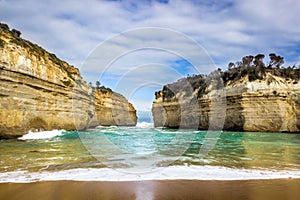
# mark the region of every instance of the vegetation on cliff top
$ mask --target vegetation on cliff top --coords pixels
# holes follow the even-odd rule
[[[9,26],[7,24],[1,23],[0,24],[0,36],[6,34],[7,34],[10,39],[9,43],[10,42],[16,44],[24,48],[31,54],[36,56],[37,58],[42,57],[46,58],[47,57],[54,63],[58,65],[63,69],[69,74],[69,77],[73,79],[72,74],[75,73],[79,73],[78,69],[73,66],[68,65],[65,61],[60,60],[55,54],[47,52],[47,51],[38,45],[24,39],[20,37],[22,33],[18,30],[14,29],[10,30]],[[5,41],[1,39],[0,40],[0,48],[5,46]]]
[[[9,42],[16,44],[26,49],[30,54],[34,55],[38,58],[44,58],[48,57],[52,62],[58,65],[67,72],[70,78],[74,80],[72,76],[73,73],[79,73],[79,70],[73,66],[71,66],[64,61],[60,60],[55,54],[51,53],[50,53],[38,45],[24,39],[20,37],[22,33],[18,30],[14,29],[10,30],[9,26],[7,24],[3,23],[0,22],[0,36],[3,35],[7,35],[3,37],[5,38],[9,38]],[[104,94],[108,93],[112,93],[117,96],[117,93],[115,93],[109,88],[103,86],[102,87],[100,82],[96,80],[96,87],[93,87],[92,83],[90,81],[89,85],[94,91],[97,90]],[[4,47],[6,42],[0,38],[0,48]]]
[[[284,63],[284,58],[274,53],[269,53],[269,63],[264,63],[265,55],[261,54],[254,56],[251,55],[243,57],[242,60],[235,63],[231,62],[228,65],[228,69],[224,72],[219,68],[208,75],[202,74],[195,75],[186,77],[181,79],[174,83],[170,84],[164,86],[162,91],[155,93],[156,97],[162,96],[164,101],[169,101],[174,98],[178,92],[183,91],[186,93],[191,93],[198,89],[197,98],[201,97],[208,92],[207,86],[212,84],[214,89],[219,89],[226,85],[231,84],[247,76],[248,81],[263,80],[267,73],[287,79],[292,79],[296,84],[300,78],[300,66],[296,67],[297,66],[281,67]]]
[[[243,57],[241,61],[236,62],[235,64],[231,62],[228,65],[228,70],[224,72],[221,72],[221,75],[225,84],[229,81],[234,82],[248,75],[249,81],[254,81],[258,79],[261,80],[265,77],[266,73],[270,73],[273,75],[285,78],[296,80],[300,80],[300,68],[295,66],[290,66],[286,68],[281,66],[284,64],[284,58],[274,53],[269,53],[269,61],[266,65],[263,60],[265,57],[265,55],[261,54],[254,56],[251,55]]]

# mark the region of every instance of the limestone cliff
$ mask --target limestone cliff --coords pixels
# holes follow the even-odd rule
[[[182,79],[172,84],[166,85],[162,91],[156,92],[156,97],[152,107],[152,112],[154,119],[154,123],[156,127],[189,128],[241,131],[274,132],[300,132],[300,103],[299,99],[300,91],[300,83],[298,78],[285,77],[279,74],[281,69],[277,69],[261,68],[265,71],[258,79],[251,80],[251,72],[234,80],[235,81],[226,79],[228,74],[219,71],[215,72],[215,76],[212,80],[208,77],[204,78],[200,75]],[[299,74],[299,69],[294,69],[292,75]]]
[[[136,111],[132,104],[128,102],[126,98],[119,94],[114,92],[109,89],[102,87],[99,88],[95,90],[95,112],[96,118],[100,123],[100,125],[107,126],[114,125],[118,126],[127,125],[136,125],[137,119],[136,115]]]
[[[37,45],[20,38],[18,32],[9,30],[8,26],[4,24],[0,24],[0,128],[0,138],[11,138],[20,136],[27,133],[30,130],[49,130],[53,129],[80,130],[93,126],[102,125],[122,125],[131,126],[136,124],[136,112],[132,105],[122,96],[107,89],[93,89],[83,80],[78,69],[59,59],[53,54],[49,53]]]

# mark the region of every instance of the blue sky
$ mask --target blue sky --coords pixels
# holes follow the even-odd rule
[[[58,57],[79,68],[87,82],[95,82],[98,78],[106,86],[118,91],[131,100],[138,110],[149,110],[154,97],[154,91],[158,90],[165,84],[174,81],[180,77],[199,72],[203,73],[211,71],[217,67],[225,68],[230,61],[239,61],[244,55],[268,54],[272,52],[279,54],[285,58],[286,65],[292,65],[300,62],[300,23],[299,19],[300,1],[296,0],[228,0],[220,1],[214,0],[208,1],[168,0],[152,1],[148,0],[140,1],[112,1],[90,0],[85,1],[55,0],[46,1],[30,0],[0,0],[0,20],[13,28],[20,30],[23,38],[35,42],[49,51],[55,53]],[[151,31],[150,27],[160,28],[164,31]],[[203,59],[207,61],[206,66],[198,61]],[[107,55],[111,62],[102,59]]]

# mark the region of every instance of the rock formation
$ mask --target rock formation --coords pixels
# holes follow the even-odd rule
[[[22,39],[16,30],[10,31],[7,25],[0,23],[0,138],[14,138],[25,134],[30,130],[50,130],[54,129],[77,130],[85,129],[92,126],[103,125],[119,125],[132,126],[136,124],[137,119],[135,109],[123,96],[103,87],[97,89],[90,86],[83,80],[78,69],[59,59],[53,54],[49,53],[37,45]]]
[[[136,111],[132,104],[128,103],[127,99],[121,95],[112,91],[109,89],[103,87],[99,87],[101,88],[96,89],[95,94],[95,110],[96,120],[100,122],[100,125],[105,126],[109,126],[113,125],[120,126],[125,125],[127,126],[136,125],[137,119],[136,115]]]
[[[199,75],[182,79],[174,83],[164,86],[163,90],[156,92],[156,100],[153,102],[152,111],[155,127],[189,128],[209,130],[251,131],[264,132],[300,132],[300,103],[299,99],[300,91],[300,84],[299,80],[300,70],[292,68],[276,68],[253,65],[247,68],[241,66],[222,73],[220,69],[207,76],[203,75]]]

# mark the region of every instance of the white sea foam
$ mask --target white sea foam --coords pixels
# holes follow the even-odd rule
[[[255,170],[241,169],[235,169],[223,167],[211,166],[168,166],[170,167],[158,168],[153,169],[153,171],[145,173],[129,173],[124,171],[124,169],[98,168],[87,168],[73,169],[54,172],[34,172],[30,173],[25,171],[20,171],[0,173],[0,182],[25,182],[48,181],[64,180],[85,181],[130,181],[153,180],[225,180],[244,180],[263,179],[296,178],[300,178],[300,171],[290,171],[286,170],[282,171]]]
[[[62,132],[65,130],[51,130],[53,131],[49,131],[33,132],[29,131],[29,132],[21,137],[17,138],[20,140],[27,140],[44,139],[48,139],[58,136],[62,135]]]
[[[136,125],[136,127],[141,128],[153,128],[154,126],[154,124],[153,123],[145,122],[138,122]]]

